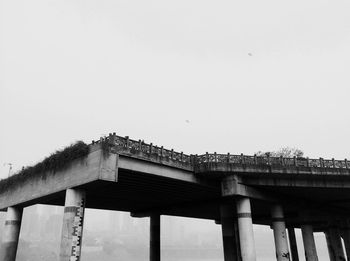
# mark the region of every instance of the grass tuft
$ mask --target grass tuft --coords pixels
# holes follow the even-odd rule
[[[45,178],[45,172],[51,172],[55,173],[56,171],[61,170],[68,166],[70,162],[76,159],[85,157],[89,152],[89,146],[81,141],[79,141],[61,150],[57,151],[46,158],[42,161],[33,166],[29,166],[24,168],[16,174],[0,181],[0,192],[5,190],[16,183],[23,182],[35,176],[41,175],[42,178]]]

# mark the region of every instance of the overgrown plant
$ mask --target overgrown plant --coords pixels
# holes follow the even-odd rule
[[[76,159],[85,157],[89,152],[89,146],[81,141],[79,141],[61,150],[57,151],[46,158],[42,161],[33,166],[29,166],[24,168],[16,174],[6,179],[0,181],[0,191],[5,189],[14,184],[18,182],[22,182],[34,176],[40,175],[44,178],[43,174],[47,172],[51,172],[55,173],[56,171],[64,169],[70,162]]]
[[[100,144],[101,144],[101,146],[102,152],[104,157],[107,157],[109,155],[112,144],[110,139],[106,138],[102,140]]]
[[[265,157],[269,156],[270,157],[278,157],[293,158],[293,157],[302,158],[304,157],[304,152],[301,150],[297,148],[287,147],[283,147],[278,150],[274,151],[270,151],[266,152],[259,151],[255,154],[258,156]]]

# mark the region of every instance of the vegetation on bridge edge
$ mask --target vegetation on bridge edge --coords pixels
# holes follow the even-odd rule
[[[89,145],[88,145],[81,141],[79,141],[61,150],[59,150],[49,156],[42,161],[33,166],[24,167],[22,170],[6,179],[0,180],[0,191],[6,189],[15,183],[27,180],[34,176],[42,175],[40,176],[45,179],[45,173],[50,172],[54,173],[59,170],[61,170],[68,166],[70,162],[76,159],[83,158],[87,156],[89,152]]]
[[[107,157],[111,151],[111,147],[113,146],[113,141],[108,138],[105,138],[100,141],[101,147],[102,152],[104,157]]]

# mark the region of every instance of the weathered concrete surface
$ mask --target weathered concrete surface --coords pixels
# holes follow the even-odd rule
[[[298,251],[296,239],[295,232],[294,228],[290,228],[292,227],[288,228],[288,235],[290,247],[291,253],[291,257],[292,261],[299,261]]]
[[[345,226],[346,227],[341,230],[341,235],[343,239],[346,253],[346,257],[347,255],[349,261],[350,257],[350,230],[348,226],[348,222],[344,222],[346,223]]]
[[[273,202],[279,200],[279,198],[277,198],[272,195],[257,189],[251,186],[244,185],[241,177],[237,175],[230,175],[222,180],[221,184],[222,196],[226,197],[227,196],[242,196],[251,198],[256,199],[264,200]]]
[[[61,239],[59,259],[61,261],[79,261],[81,256],[81,251],[83,231],[84,212],[86,196],[85,191],[73,189],[67,189],[66,194],[66,199],[63,219]]]
[[[224,253],[224,261],[241,261],[239,241],[238,228],[236,213],[236,209],[235,202],[231,202],[226,202],[220,205],[221,220],[220,220],[222,228],[223,247]]]
[[[324,233],[325,233],[326,240],[328,252],[330,261],[335,261],[336,255],[332,246],[331,238],[330,235],[329,231],[325,231]]]
[[[117,154],[110,154],[105,159],[102,150],[98,149],[90,152],[90,153],[86,158],[74,161],[64,169],[55,173],[51,172],[36,176],[26,181],[14,184],[5,191],[0,191],[0,209],[4,209],[9,206],[20,205],[24,206],[39,203],[43,197],[49,196],[57,192],[64,191],[68,188],[75,187],[99,179],[111,181],[117,181]]]
[[[337,228],[333,227],[329,229],[326,234],[327,243],[329,248],[330,259],[336,261],[345,261],[345,255],[339,232]]]
[[[319,224],[315,229],[322,229],[328,220],[327,213],[332,212],[339,216],[345,216],[350,209],[350,174],[349,169],[315,168],[297,167],[253,166],[234,164],[213,163],[200,165],[196,174],[193,170],[194,155],[184,155],[160,148],[152,150],[149,144],[146,149],[140,140],[138,150],[135,146],[137,142],[123,138],[124,142],[116,144],[109,155],[105,157],[101,149],[102,144],[94,144],[90,146],[91,150],[90,154],[84,159],[74,161],[64,170],[37,176],[17,184],[13,184],[7,189],[0,191],[0,210],[10,206],[18,206],[23,207],[38,203],[58,205],[64,205],[65,189],[74,188],[84,189],[91,197],[86,207],[113,210],[130,211],[135,216],[148,216],[154,212],[170,215],[220,220],[220,203],[227,198],[250,197],[255,223],[268,225],[271,223],[270,206],[283,198],[283,204],[286,215],[286,221],[289,226],[300,227],[302,221],[298,215],[302,206],[294,202],[304,202],[308,207],[321,210],[313,215],[312,220]]]
[[[206,190],[208,195],[213,191],[220,189],[211,181],[195,176],[193,172],[186,170],[148,161],[113,153],[109,153],[106,157],[97,145],[91,147],[91,151],[86,158],[74,161],[64,169],[55,173],[51,172],[40,174],[17,184],[13,184],[5,190],[0,192],[0,209],[4,209],[9,206],[18,205],[23,207],[38,203],[60,204],[64,204],[64,191],[68,188],[80,187],[100,181],[106,181],[117,184],[118,182],[119,172],[123,172],[125,179],[137,181],[129,184],[123,183],[123,190],[128,188],[124,187],[129,185],[129,189],[134,189],[133,186],[137,186],[147,180],[152,180],[159,177],[159,184],[165,183],[177,182],[179,186],[185,187],[184,184],[192,184],[198,188],[204,195]],[[89,187],[93,191],[97,185],[102,188],[104,185],[100,183]],[[60,201],[51,198],[60,197]],[[92,202],[92,207],[96,207],[96,203]],[[105,190],[103,193],[98,193],[103,198]],[[133,195],[140,199],[140,195]],[[113,188],[109,186],[112,192]],[[113,207],[107,207],[108,209]],[[97,191],[92,192],[97,193]]]
[[[278,261],[289,261],[290,257],[286,233],[286,228],[284,218],[283,210],[281,205],[273,205],[271,209],[272,225],[275,243],[276,256],[277,260]]]
[[[123,169],[130,171],[140,172],[148,174],[155,175],[168,178],[175,179],[188,182],[211,186],[211,183],[205,179],[201,178],[197,176],[191,171],[174,168],[164,165],[146,161],[135,158],[127,157],[123,155],[119,155],[118,168]]]
[[[255,240],[254,242],[253,226],[252,222],[251,207],[249,198],[237,198],[237,212],[239,232],[240,242],[242,261],[256,261]]]
[[[318,259],[315,242],[313,233],[313,229],[312,225],[308,224],[306,224],[301,226],[303,242],[305,251],[305,257],[307,261],[318,261]]]
[[[350,176],[350,169],[332,168],[322,168],[308,167],[298,166],[300,167],[288,166],[284,167],[280,166],[253,165],[235,164],[231,164],[223,163],[217,162],[219,163],[202,164],[196,167],[196,173],[203,174],[210,173],[213,177],[222,175],[226,175],[232,173],[260,174],[264,174],[264,176],[268,176],[284,174],[285,175],[296,175],[300,176],[305,175],[320,176],[331,175]]]
[[[15,261],[16,257],[18,243],[21,224],[22,214],[22,209],[13,207],[9,207],[7,210],[7,213],[2,241],[0,253],[0,261]]]
[[[333,175],[319,177],[307,176],[288,176],[281,175],[277,177],[270,177],[266,176],[256,177],[251,177],[243,179],[243,184],[247,185],[260,186],[288,187],[323,188],[341,188],[350,189],[350,174],[346,174],[349,176],[331,176]]]

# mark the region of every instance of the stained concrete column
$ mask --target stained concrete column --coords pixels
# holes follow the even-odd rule
[[[21,208],[13,207],[8,207],[4,230],[3,233],[0,256],[0,261],[14,261],[16,260],[16,256],[19,237],[21,223],[22,215],[22,210]]]
[[[312,225],[306,224],[301,226],[302,235],[305,252],[305,256],[307,261],[318,261],[318,259],[315,242],[313,233],[313,229]]]
[[[296,239],[295,232],[294,228],[290,227],[288,229],[288,235],[290,247],[291,253],[291,257],[292,261],[299,261],[298,251]]]
[[[286,230],[284,218],[282,206],[278,205],[275,205],[271,207],[272,225],[274,235],[276,254],[277,261],[288,261],[290,260],[290,256],[289,251],[287,238],[286,234]]]
[[[238,198],[237,201],[237,211],[238,223],[240,243],[241,251],[242,261],[256,261],[256,255],[253,228],[250,200],[249,198]]]
[[[326,232],[324,232],[325,234],[327,245],[329,256],[330,261],[335,261],[335,253],[333,249],[331,241],[330,234],[327,230]]]
[[[221,217],[221,221],[223,241],[224,259],[226,261],[240,261],[239,236],[238,235],[237,222],[235,213],[235,209],[236,209],[234,205],[229,203],[223,203],[220,207]]]
[[[158,214],[154,214],[150,216],[150,261],[160,261],[161,252],[160,251],[160,246],[161,248],[160,241],[160,215]]]
[[[72,189],[67,189],[66,192],[65,204],[63,220],[61,240],[59,260],[62,261],[79,261],[81,256],[81,251],[83,231],[83,225],[85,205],[85,200],[86,196],[84,190]]]
[[[344,250],[342,244],[340,235],[337,228],[330,228],[327,233],[328,233],[327,245],[329,240],[329,253],[331,261],[342,261],[346,260],[345,257]]]
[[[350,259],[350,230],[349,228],[346,228],[342,229],[342,239],[343,237],[346,252],[347,260],[349,261]]]

